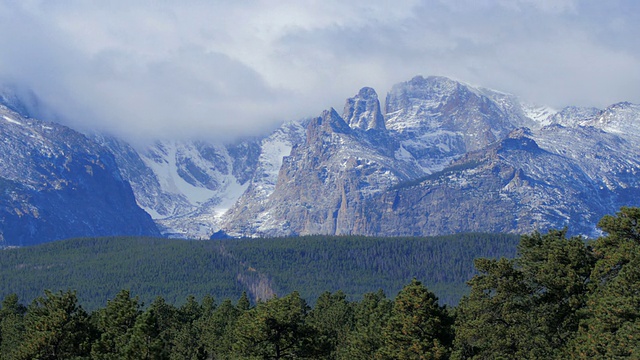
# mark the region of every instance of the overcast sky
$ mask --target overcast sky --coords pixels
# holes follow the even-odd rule
[[[393,84],[411,79],[415,75],[442,75],[476,85],[512,93],[534,103],[559,107],[574,105],[603,107],[622,100],[640,103],[640,1],[592,0],[463,0],[403,1],[201,0],[114,0],[106,1],[0,0],[0,82],[31,89],[63,122],[77,128],[110,131],[127,138],[181,137],[230,138],[235,136],[260,134],[281,122],[319,114],[322,110],[333,106],[341,110],[345,99],[366,85],[375,88],[382,101]]]

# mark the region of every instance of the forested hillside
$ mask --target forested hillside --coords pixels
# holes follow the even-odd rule
[[[170,303],[180,305],[190,294],[199,299],[206,295],[219,299],[238,298],[245,290],[253,301],[298,291],[303,298],[312,303],[322,292],[342,290],[350,300],[360,299],[364,293],[381,289],[390,294],[394,294],[414,277],[421,280],[437,293],[443,303],[454,304],[468,291],[465,284],[474,274],[473,259],[480,257],[511,257],[515,255],[518,237],[510,235],[488,234],[462,234],[449,236],[426,238],[381,238],[314,236],[293,238],[193,241],[147,238],[123,238],[75,239],[45,244],[38,246],[0,251],[0,298],[12,293],[17,294],[22,301],[29,302],[42,294],[43,288],[54,291],[72,289],[76,290],[79,301],[85,308],[92,309],[102,306],[122,289],[129,290],[148,305],[158,294]]]
[[[598,225],[607,235],[588,242],[579,237],[566,238],[566,231],[555,230],[522,236],[515,259],[480,258],[474,262],[479,272],[469,283],[471,292],[455,308],[439,305],[437,296],[418,280],[410,280],[391,300],[381,291],[365,293],[359,300],[349,300],[343,291],[323,292],[311,307],[298,291],[252,304],[244,292],[236,301],[186,297],[181,306],[174,306],[159,296],[146,308],[132,292],[122,290],[90,314],[80,305],[75,291],[46,292],[27,307],[14,295],[5,296],[0,309],[0,358],[5,359],[380,359],[601,359],[637,358],[640,346],[640,208],[623,208],[616,216],[605,216]],[[318,252],[309,246],[310,253]]]

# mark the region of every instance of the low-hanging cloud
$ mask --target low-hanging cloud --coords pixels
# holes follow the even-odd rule
[[[40,113],[86,131],[108,131],[132,140],[168,137],[230,139],[263,133],[283,121],[316,115],[329,106],[339,107],[362,86],[373,86],[383,98],[392,85],[418,75],[440,75],[516,94],[531,102],[559,107],[568,105],[605,106],[618,101],[640,102],[640,56],[639,23],[635,17],[640,8],[634,1],[581,2],[568,0],[468,1],[397,1],[387,5],[361,1],[260,1],[220,2],[200,1],[164,2],[145,0],[134,2],[119,0],[104,2],[26,0],[18,3],[0,0],[0,81],[31,90],[40,100]]]

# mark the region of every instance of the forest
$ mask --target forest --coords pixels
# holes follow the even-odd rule
[[[188,295],[181,305],[174,305],[159,296],[146,306],[129,290],[121,290],[101,307],[89,312],[82,307],[74,290],[46,291],[27,306],[14,294],[5,296],[0,309],[0,358],[5,359],[386,359],[578,359],[638,357],[640,353],[640,208],[623,208],[616,214],[603,217],[598,224],[604,235],[594,240],[567,236],[564,230],[522,235],[514,258],[479,258],[474,261],[477,272],[468,283],[469,291],[456,306],[441,305],[436,294],[418,279],[409,280],[391,299],[382,291],[367,292],[360,299],[350,300],[343,291],[323,292],[312,306],[296,291],[253,302],[245,292],[235,301],[226,299],[219,302],[209,295],[199,300]]]
[[[29,247],[0,251],[0,299],[15,292],[25,304],[42,295],[43,288],[54,292],[75,289],[80,304],[87,310],[93,310],[103,306],[121,290],[125,289],[138,296],[143,303],[150,304],[159,294],[169,303],[180,306],[190,294],[199,300],[208,295],[218,299],[237,299],[245,290],[253,303],[259,298],[266,299],[274,294],[283,295],[296,291],[311,304],[325,291],[343,291],[349,300],[359,300],[365,293],[381,289],[388,294],[395,294],[413,278],[419,279],[437,294],[442,304],[454,305],[469,291],[465,283],[475,274],[473,259],[480,257],[515,257],[518,238],[514,235],[492,234],[459,234],[448,236],[421,238],[375,238],[352,236],[313,236],[282,238],[199,241],[134,237],[73,239]]]

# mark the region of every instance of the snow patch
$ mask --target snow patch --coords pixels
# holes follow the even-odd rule
[[[525,116],[531,119],[542,126],[546,126],[552,124],[552,116],[558,113],[557,110],[547,106],[540,106],[528,104],[523,104],[522,107]]]
[[[24,126],[25,125],[20,122],[15,120],[7,116],[4,116],[3,114],[3,119],[10,123],[16,124],[22,126]]]

